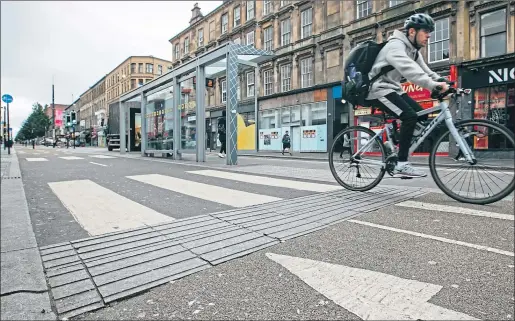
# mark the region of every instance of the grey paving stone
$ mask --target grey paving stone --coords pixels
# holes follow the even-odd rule
[[[282,220],[286,218],[287,217],[277,213],[272,213],[275,215],[269,215],[262,217],[251,218],[253,220],[241,221],[237,224],[248,229],[252,228],[251,227],[260,225],[265,224],[270,224],[274,222]]]
[[[27,249],[3,253],[0,254],[1,287],[0,285],[2,295],[16,291],[46,291],[47,287],[41,260],[38,248],[30,248],[32,249]]]
[[[180,245],[176,245],[152,251],[148,251],[137,256],[134,256],[114,261],[109,262],[89,268],[90,274],[94,277],[103,274],[123,269],[129,267],[163,258],[182,252],[186,251],[186,249]]]
[[[0,302],[1,320],[56,320],[56,316],[51,309],[49,295],[46,293],[18,293],[5,296],[2,296]],[[44,309],[45,313],[41,313]]]
[[[57,300],[66,297],[74,295],[94,289],[95,287],[90,279],[86,279],[88,280],[83,280],[57,287],[52,287],[52,293],[54,300]]]
[[[85,269],[80,269],[82,270],[78,270],[64,274],[59,275],[57,276],[49,277],[48,280],[51,287],[56,287],[64,285],[69,283],[73,283],[79,281],[87,279],[89,279],[89,276]]]
[[[285,217],[286,216],[281,216],[281,218],[273,221],[266,221],[260,224],[242,224],[242,225],[251,230],[255,231],[264,232],[268,230],[269,231],[273,228],[278,226],[282,226],[290,223],[294,223],[294,227],[300,224],[305,224],[309,222],[302,220],[302,218],[300,217],[295,217],[291,216]],[[308,214],[304,214],[301,216],[309,216],[309,212]]]
[[[236,238],[241,237],[246,234],[254,234],[253,232],[247,229],[240,228],[235,230],[225,233],[204,238],[188,242],[182,243],[183,246],[188,249],[192,249],[193,252],[199,254],[204,253],[209,250],[210,246],[223,246],[223,241]],[[202,249],[209,249],[205,251]]]
[[[182,278],[188,275],[201,271],[210,267],[211,266],[206,264],[196,268],[190,269],[185,271],[181,273],[175,274],[172,276],[167,277],[129,289],[110,296],[105,297],[104,300],[105,303],[109,303],[123,298],[129,296],[148,290],[152,288],[160,285],[165,284],[171,281]]]
[[[153,231],[150,227],[145,226],[142,227],[113,232],[108,233],[96,236],[86,238],[73,241],[71,241],[72,245],[76,248],[85,247],[85,246],[98,244],[109,241],[120,239],[122,239],[133,236],[148,233]]]
[[[180,239],[186,237],[192,237],[197,235],[201,235],[204,233],[215,230],[221,230],[226,228],[231,227],[231,224],[224,222],[220,220],[216,220],[216,222],[203,226],[188,226],[188,230],[184,227],[163,230],[159,231],[162,235],[165,235],[168,239],[175,240]]]
[[[217,235],[221,234],[228,233],[235,230],[241,229],[241,227],[230,224],[227,227],[220,229],[213,230],[209,231],[207,231],[204,233],[192,235],[174,239],[174,242],[178,242],[182,244],[193,241],[198,240]]]
[[[176,275],[204,266],[209,266],[206,262],[196,257],[191,259],[174,264],[168,265],[153,269],[145,273],[134,275],[118,281],[103,285],[98,287],[100,294],[104,297],[104,301],[107,302],[106,298],[113,295],[148,284]]]
[[[75,316],[83,314],[87,312],[93,311],[104,307],[104,304],[100,302],[101,303],[94,303],[90,305],[81,307],[81,308],[69,312],[63,313],[65,314],[60,315],[61,320],[67,318],[65,319],[69,319]]]
[[[142,240],[125,243],[115,246],[108,247],[104,247],[94,250],[82,253],[80,255],[82,259],[87,259],[104,256],[108,254],[115,254],[121,251],[131,249],[135,249],[143,246],[155,244],[164,241],[168,240],[167,238],[161,235],[159,235],[154,237]]]
[[[175,221],[176,222],[164,223],[151,226],[154,231],[159,231],[163,230],[183,227],[187,227],[192,225],[197,226],[203,226],[211,224],[216,223],[216,219],[208,215],[201,215],[191,218],[183,219]]]
[[[151,238],[162,237],[160,234],[154,231],[150,231],[150,232],[138,235],[131,236],[112,240],[106,240],[101,243],[84,246],[79,246],[75,243],[74,246],[78,253],[81,254],[118,246],[142,240],[153,239]]]
[[[247,233],[242,235],[220,240],[220,241],[193,248],[187,248],[192,252],[198,255],[201,255],[206,253],[211,252],[245,242],[251,240],[259,238],[263,236],[261,233],[257,233],[247,230]]]
[[[277,213],[272,211],[268,211],[264,213],[260,213],[256,215],[252,214],[245,214],[241,216],[238,216],[238,218],[232,219],[230,221],[231,224],[241,225],[242,224],[246,224],[260,220],[264,220],[270,218],[276,218],[281,216]]]
[[[134,276],[147,273],[153,270],[159,269],[167,266],[171,266],[180,262],[186,261],[197,257],[189,251],[184,251],[179,253],[178,253],[146,262],[142,262],[141,264],[130,266],[104,274],[93,276],[94,281],[99,287],[106,284],[111,283],[115,283],[120,280],[130,278]]]
[[[61,243],[53,244],[45,246],[40,247],[40,250],[43,251],[49,249],[57,248],[61,247],[70,246],[70,242],[63,242]]]
[[[296,237],[308,234],[321,229],[325,228],[326,226],[316,223],[310,223],[306,224],[297,226],[271,233],[266,233],[268,236],[279,239],[283,241]]]
[[[76,255],[72,256],[61,258],[47,261],[43,262],[43,264],[45,268],[46,269],[59,266],[67,266],[73,263],[76,263],[80,261],[79,257]]]
[[[76,262],[76,263],[69,265],[65,266],[61,266],[47,269],[45,269],[45,274],[46,272],[47,277],[52,277],[64,274],[73,272],[79,270],[84,269],[82,262]]]
[[[61,299],[55,301],[55,305],[59,314],[61,315],[64,313],[77,309],[96,303],[101,303],[102,299],[98,293],[96,289]]]
[[[43,249],[45,248],[40,248],[40,254],[43,256],[41,257],[48,255],[61,252],[67,251],[69,250],[73,250],[73,248],[69,242],[65,242],[64,245]]]
[[[273,239],[265,236],[261,236],[261,237],[239,243],[210,252],[201,255],[201,258],[209,262],[214,265],[225,261],[231,259],[248,254],[263,248],[269,246],[279,243],[279,241]]]
[[[44,263],[45,262],[57,259],[62,258],[68,257],[76,255],[76,253],[74,249],[69,249],[71,250],[67,250],[53,253],[44,255],[41,256],[41,257]]]

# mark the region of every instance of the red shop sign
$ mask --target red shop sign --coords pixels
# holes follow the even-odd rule
[[[410,97],[416,101],[422,100],[426,100],[431,99],[431,93],[430,91],[419,86],[409,82],[406,82],[401,84],[401,85],[403,89]]]

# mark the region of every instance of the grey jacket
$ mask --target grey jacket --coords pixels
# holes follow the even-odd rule
[[[383,97],[392,92],[396,92],[400,95],[404,93],[400,83],[402,77],[413,83],[429,90],[433,90],[437,85],[437,80],[442,77],[429,69],[419,53],[417,61],[414,60],[417,50],[408,39],[405,34],[396,29],[393,34],[388,40],[388,42],[379,53],[369,74],[369,79],[377,75],[384,66],[392,65],[395,69],[378,78],[371,86],[367,100],[377,99]]]

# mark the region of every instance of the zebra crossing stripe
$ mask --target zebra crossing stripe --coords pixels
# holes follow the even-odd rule
[[[27,161],[32,162],[47,161],[49,161],[45,158],[26,158]]]
[[[467,208],[451,206],[436,204],[413,201],[407,201],[400,203],[396,204],[396,206],[421,209],[432,211],[436,211],[454,213],[475,216],[479,216],[498,219],[507,220],[514,220],[514,215],[496,213]]]
[[[85,158],[73,156],[66,156],[64,157],[59,157],[59,158],[67,160],[78,160],[83,159]]]
[[[318,192],[326,192],[343,189],[342,187],[334,185],[314,183],[296,181],[294,180],[280,179],[260,176],[213,170],[201,170],[197,171],[189,171],[188,173],[231,180],[254,184],[286,188],[298,190]]]
[[[145,175],[127,176],[127,178],[179,193],[190,196],[234,207],[242,207],[266,203],[281,200],[280,198],[252,193],[206,184],[191,181],[172,177],[158,174]]]
[[[50,182],[49,185],[52,190],[81,226],[92,236],[99,235],[111,232],[141,227],[147,225],[157,224],[174,221],[174,218],[168,216],[160,213],[116,193],[95,183],[90,180],[71,180],[73,181]]]

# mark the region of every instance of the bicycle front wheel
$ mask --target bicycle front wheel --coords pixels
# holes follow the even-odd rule
[[[501,200],[514,191],[515,183],[514,158],[515,154],[514,149],[515,143],[513,133],[503,126],[489,120],[466,120],[454,124],[459,134],[467,144],[475,157],[476,161],[471,164],[465,160],[464,156],[450,132],[446,130],[436,141],[430,154],[429,163],[431,173],[435,182],[442,191],[452,198],[460,202],[485,205]],[[440,156],[440,155],[448,152],[448,156]]]
[[[354,126],[346,129],[339,133],[335,138],[329,153],[329,164],[331,172],[336,181],[342,186],[347,189],[355,191],[366,191],[371,189],[380,183],[385,173],[385,168],[381,164],[385,162],[386,156],[386,151],[384,146],[379,138],[374,139],[375,133],[366,127]]]

